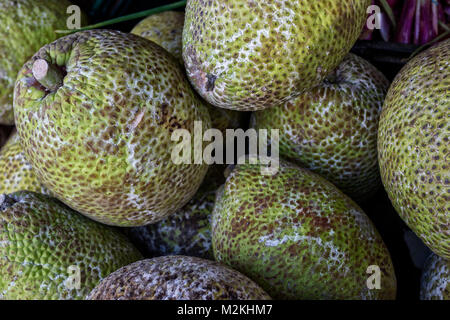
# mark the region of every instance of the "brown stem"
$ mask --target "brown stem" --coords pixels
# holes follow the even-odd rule
[[[50,91],[55,91],[62,86],[64,76],[60,68],[52,64],[49,64],[45,59],[39,59],[34,62],[32,69],[32,73],[36,80],[47,89]]]

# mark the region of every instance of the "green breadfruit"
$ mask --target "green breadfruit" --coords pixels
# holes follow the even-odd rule
[[[8,194],[19,191],[28,191],[46,194],[50,193],[39,181],[34,172],[32,167],[25,157],[23,150],[20,144],[20,139],[17,133],[15,131],[11,136],[6,144],[0,151],[0,194]]]
[[[450,131],[449,111],[450,101],[450,38],[425,51],[410,61],[395,78],[388,92],[381,115],[379,127],[378,146],[379,163],[383,184],[393,205],[400,216],[423,242],[435,253],[446,259],[450,259],[450,209],[449,205],[450,191],[449,187],[450,183],[449,147]]]
[[[237,165],[230,173],[223,188],[218,193],[212,217],[212,239],[214,255],[217,260],[246,275],[255,281],[271,296],[278,299],[394,299],[396,295],[396,279],[389,253],[376,229],[368,217],[352,200],[323,178],[309,171],[283,161],[275,175],[263,175],[261,171],[262,167],[256,164]],[[370,269],[375,266],[380,270],[380,290],[369,286]]]
[[[44,45],[51,42],[59,37],[55,30],[67,28],[66,21],[69,16],[66,12],[71,3],[65,0],[1,0],[0,5],[0,112],[0,124],[14,124],[13,103],[13,95],[14,85],[17,74],[24,63],[40,48]],[[84,16],[82,16],[82,22],[86,21]]]
[[[252,126],[258,129],[279,129],[280,141],[280,156],[317,173],[336,185],[339,189],[356,201],[362,201],[373,195],[381,185],[377,157],[377,144],[378,122],[385,96],[389,87],[389,83],[385,76],[367,61],[353,54],[348,54],[339,67],[318,86],[306,92],[278,107],[254,112],[252,116]]]
[[[243,0],[212,1],[206,0],[188,0],[186,8],[185,25],[183,31],[183,58],[189,78],[196,89],[204,99],[215,106],[229,109],[253,111],[277,106],[316,86],[331,72],[335,69],[349,51],[360,35],[365,21],[370,0],[326,0],[304,1],[276,0],[269,1]]]
[[[77,211],[103,223],[121,226],[138,226],[154,223],[177,211],[192,198],[200,185],[209,167],[205,164],[176,164],[172,158],[172,149],[180,143],[171,139],[172,133],[178,129],[186,129],[193,137],[195,121],[201,121],[200,127],[205,131],[210,125],[210,119],[207,109],[191,88],[180,66],[168,52],[152,42],[136,35],[108,30],[92,30],[69,35],[45,46],[25,64],[18,77],[15,90],[15,115],[17,128],[25,154],[39,179],[57,198]]]
[[[131,31],[131,33],[138,35],[154,42],[164,48],[176,58],[182,62],[182,32],[184,24],[184,12],[166,11],[148,17],[139,22]]]
[[[47,196],[29,192],[19,192],[8,195],[0,195],[0,299],[40,300],[45,299],[84,299],[87,295],[101,280],[112,272],[125,265],[141,259],[141,255],[126,238],[113,228],[99,224],[69,209],[58,201]]]

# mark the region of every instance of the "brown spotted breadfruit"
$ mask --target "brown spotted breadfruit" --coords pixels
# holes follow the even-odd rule
[[[323,178],[307,170],[281,160],[278,172],[274,175],[262,175],[261,165],[237,165],[230,173],[223,188],[218,193],[212,217],[213,252],[216,260],[223,263],[253,279],[257,283],[272,297],[278,299],[394,299],[396,295],[396,278],[388,250],[371,221],[356,203]],[[370,278],[373,268],[379,272],[379,290]]]
[[[432,253],[427,260],[424,267],[421,282],[421,287],[420,296],[422,300],[450,300],[450,261],[442,258]]]
[[[208,168],[207,164],[176,164],[172,158],[173,148],[180,143],[170,138],[175,129],[184,129],[193,136],[195,121],[200,121],[199,127],[205,130],[210,127],[210,118],[206,107],[192,90],[180,66],[168,52],[152,42],[136,35],[109,30],[93,30],[72,34],[43,47],[24,66],[19,74],[15,89],[15,115],[17,128],[25,153],[40,181],[60,200],[77,211],[103,223],[121,226],[139,226],[159,221],[181,208],[192,198],[202,181]]]
[[[98,284],[100,280],[119,268],[142,258],[140,254],[125,237],[113,228],[95,222],[73,211],[58,201],[45,195],[29,192],[18,192],[8,195],[0,195],[0,299],[26,300],[57,299],[85,299],[88,293]]]
[[[279,129],[280,145],[280,156],[319,174],[334,184],[342,191],[356,201],[361,202],[375,194],[381,183],[377,159],[377,144],[378,122],[385,96],[389,86],[389,82],[383,74],[367,61],[353,54],[348,54],[338,68],[318,86],[285,103],[280,107],[257,111],[252,114],[252,126],[257,129]]]
[[[246,0],[213,1],[205,0],[188,0],[186,8],[185,25],[183,31],[183,57],[188,75],[193,85],[204,99],[215,106],[229,109],[254,111],[277,106],[318,85],[329,73],[335,69],[349,51],[360,34],[366,19],[366,12],[371,0],[327,0],[305,1],[276,0],[268,1]]]
[[[260,287],[247,277],[227,267],[215,262],[194,257],[180,256],[165,256],[136,262],[130,265],[121,268],[103,280],[89,295],[89,299],[94,300],[265,300],[270,298]]]
[[[381,115],[379,128],[378,145],[379,165],[384,186],[393,205],[400,216],[423,242],[435,253],[446,259],[450,259],[450,209],[449,205],[450,193],[450,172],[449,155],[450,123],[449,119],[450,93],[450,38],[427,50],[409,61],[395,78],[388,92]]]

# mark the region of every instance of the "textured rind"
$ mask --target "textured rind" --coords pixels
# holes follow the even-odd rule
[[[181,256],[165,256],[136,262],[118,270],[103,280],[90,294],[88,298],[92,300],[267,300],[271,298],[256,284],[240,273],[213,261],[193,257]]]
[[[66,20],[69,15],[66,13],[67,7],[71,5],[70,1],[60,0],[1,0],[0,5],[0,116],[0,123],[7,124],[14,124],[13,103],[13,98],[14,84],[17,74],[24,63],[42,46],[58,38],[58,34],[53,30],[62,29],[66,29]]]
[[[239,165],[230,173],[222,190],[218,192],[212,218],[213,249],[216,260],[225,264],[247,275],[257,283],[272,297],[278,299],[394,299],[396,295],[396,279],[389,253],[377,231],[367,216],[352,200],[323,178],[309,171],[282,161],[277,174],[273,176],[261,175],[261,167],[257,165]],[[381,271],[381,290],[370,290],[367,286],[368,273],[367,268],[372,265],[378,265]]]
[[[450,261],[444,259],[434,254],[432,254],[427,260],[425,264],[424,269],[421,281],[421,287],[420,296],[421,300],[450,300]]]
[[[19,191],[30,191],[45,194],[49,194],[49,192],[38,180],[30,164],[24,155],[23,150],[20,144],[20,138],[16,132],[11,135],[11,136],[6,144],[0,151],[0,194],[8,194]]]
[[[59,199],[77,211],[103,223],[121,226],[139,226],[159,221],[178,210],[192,198],[205,176],[208,166],[204,164],[175,164],[171,158],[172,148],[180,142],[171,140],[171,134],[176,129],[187,129],[193,137],[194,121],[202,121],[204,131],[210,127],[210,119],[207,109],[193,91],[175,59],[165,50],[152,42],[138,36],[110,30],[92,30],[69,35],[43,47],[32,59],[25,64],[18,77],[15,90],[15,113],[17,129],[27,158],[31,162],[40,181]],[[29,70],[38,57],[67,68],[63,85],[55,92],[46,93],[35,81]]]
[[[305,1],[275,0],[271,1],[241,0],[212,1],[207,0],[188,0],[186,8],[185,25],[183,31],[183,57],[189,78],[200,95],[210,103],[216,106],[229,109],[252,111],[276,106],[319,84],[327,74],[337,67],[357,39],[362,30],[370,0],[327,0]]]
[[[0,205],[0,299],[53,299],[85,299],[88,293],[98,284],[100,280],[119,268],[142,258],[140,254],[122,234],[112,228],[97,223],[71,210],[56,200],[44,195],[27,192],[18,192],[7,196],[7,200]],[[72,274],[68,268],[72,266],[79,267],[81,278],[79,289],[69,289],[66,282]]]
[[[138,35],[154,42],[164,48],[176,58],[182,62],[182,32],[184,24],[184,12],[166,11],[148,17],[139,22],[131,31],[131,33]]]
[[[356,201],[362,201],[373,195],[381,184],[377,158],[377,142],[378,122],[385,96],[389,86],[389,82],[381,72],[368,62],[354,54],[348,54],[333,74],[318,86],[278,107],[255,112],[252,116],[252,126],[258,129],[280,129],[280,156],[319,174],[334,184],[342,191]]]
[[[419,238],[435,253],[446,259],[450,259],[450,209],[448,205],[450,197],[450,168],[449,163],[450,111],[450,40],[446,40],[422,53],[409,62],[396,77],[388,92],[381,115],[379,127],[378,150],[381,175],[384,186],[393,205],[398,213]]]
[[[211,243],[211,225],[210,220],[215,200],[216,190],[225,181],[223,173],[224,167],[220,165],[211,165],[203,183],[194,197],[182,208],[172,215],[160,222],[146,226],[127,229],[123,230],[131,240],[146,256],[151,257],[166,255],[185,255],[208,259],[213,259]]]

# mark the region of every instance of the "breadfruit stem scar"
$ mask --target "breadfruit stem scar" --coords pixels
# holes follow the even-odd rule
[[[215,82],[217,78],[217,76],[211,74],[207,74],[206,91],[211,92],[209,91],[213,91],[215,86]]]
[[[62,71],[57,65],[49,64],[46,60],[42,59],[37,59],[33,64],[32,69],[32,73],[36,80],[48,90],[51,91],[56,91],[60,87],[61,87],[63,83],[64,75]]]
[[[326,83],[333,84],[337,84],[339,82],[339,78],[338,73],[336,68],[335,70],[334,70],[328,74],[324,80]]]
[[[11,197],[8,196],[4,194],[0,194],[0,211],[3,211],[14,205],[17,201]]]

